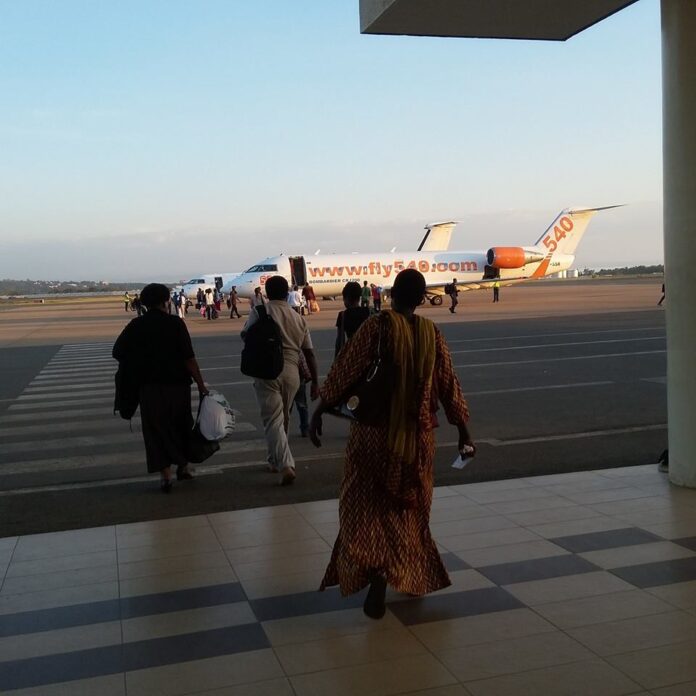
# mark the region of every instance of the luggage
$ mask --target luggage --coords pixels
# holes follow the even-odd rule
[[[235,416],[232,408],[223,395],[217,392],[212,391],[207,395],[202,397],[198,417],[198,422],[202,436],[208,440],[215,441],[219,441],[231,434],[235,427]]]
[[[200,418],[202,406],[207,397],[202,397],[199,406],[195,424],[186,442],[185,453],[187,462],[192,463],[199,464],[205,461],[220,449],[220,445],[217,441],[208,439],[201,433],[200,424]]]
[[[259,304],[255,309],[259,319],[247,329],[241,356],[241,373],[254,378],[270,380],[275,379],[279,376],[283,369],[284,362],[281,330],[276,323],[268,314],[265,306]]]
[[[139,381],[133,369],[129,369],[124,363],[120,363],[114,377],[115,385],[114,408],[114,414],[119,413],[120,417],[126,420],[131,420],[137,409],[139,404]]]
[[[311,312],[316,313],[320,312],[319,303],[315,300],[311,300],[310,302]]]

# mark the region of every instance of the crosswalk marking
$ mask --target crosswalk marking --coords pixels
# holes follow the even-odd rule
[[[118,363],[111,358],[112,343],[66,345],[54,355],[0,416],[0,476],[65,472],[68,482],[73,472],[92,470],[106,479],[77,484],[72,483],[58,484],[58,489],[75,486],[96,486],[120,484],[132,480],[124,477],[133,472],[133,467],[142,467],[143,475],[131,479],[135,481],[149,481],[152,477],[144,473],[145,455],[142,439],[139,411],[129,424],[113,412],[114,376]],[[267,445],[262,437],[248,436],[259,431],[253,423],[242,420],[238,412],[235,433],[222,443],[216,458],[217,469],[236,467],[235,460],[239,454],[250,453],[252,457],[262,457]],[[198,392],[192,384],[191,404],[194,416],[199,403]],[[0,496],[16,493],[11,487],[0,492]]]

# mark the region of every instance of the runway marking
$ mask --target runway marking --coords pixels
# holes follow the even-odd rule
[[[665,385],[667,382],[667,377],[665,376],[657,376],[659,377],[645,378],[640,378],[641,380],[642,381],[660,384]]]
[[[478,353],[483,352],[496,352],[516,350],[539,349],[572,346],[591,345],[645,341],[666,340],[664,336],[658,336],[654,337],[641,337],[621,339],[609,339],[597,341],[571,342],[515,346],[509,346],[490,348],[459,350],[451,351],[451,354]]]
[[[615,384],[615,381],[595,381],[593,382],[586,382],[546,385],[541,385],[525,387],[502,389],[485,390],[477,391],[466,391],[466,397],[470,396],[491,395],[507,393],[514,393],[530,391],[537,391],[552,390],[574,388],[582,388],[600,386],[605,386]]]
[[[33,400],[49,400],[53,398],[59,398],[73,396],[77,398],[84,396],[89,397],[109,394],[113,396],[114,390],[113,388],[105,388],[86,391],[80,394],[76,394],[73,390],[67,391],[61,391],[39,394],[23,393],[16,398],[20,401]]]
[[[531,335],[502,336],[494,337],[482,337],[463,339],[447,339],[447,344],[484,341],[507,340],[534,339],[539,339],[547,337],[572,336],[589,335],[598,335],[616,333],[628,333],[642,331],[650,331],[665,330],[664,326],[649,327],[628,329],[619,329],[588,331],[568,332],[546,333],[539,333]]]
[[[25,388],[24,393],[38,393],[51,392],[57,388],[62,388],[69,387],[73,390],[81,390],[98,388],[110,386],[113,391],[114,379],[104,380],[105,381],[80,383],[68,382],[56,385],[48,385],[40,384],[35,386],[33,382]]]
[[[478,363],[467,363],[454,366],[456,368],[489,367],[528,364],[532,364],[580,360],[603,359],[618,357],[637,356],[656,354],[665,354],[667,350],[653,350],[651,351],[643,351],[623,353],[602,354],[585,356],[577,356],[513,361]]]

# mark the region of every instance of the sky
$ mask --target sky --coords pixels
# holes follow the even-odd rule
[[[274,254],[415,249],[428,222],[458,219],[451,249],[484,249],[497,244],[532,244],[562,207],[627,204],[594,218],[578,251],[576,268],[662,263],[662,190],[660,25],[658,0],[642,0],[564,43],[360,35],[358,0],[22,0],[0,0],[0,277],[41,279],[178,280],[209,272],[233,272]]]

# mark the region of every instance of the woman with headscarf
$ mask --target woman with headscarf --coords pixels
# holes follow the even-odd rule
[[[381,332],[381,355],[393,365],[395,373],[387,423],[380,427],[352,421],[348,443],[339,506],[340,528],[331,559],[320,588],[339,584],[343,595],[353,594],[370,585],[364,606],[365,614],[378,620],[385,614],[386,584],[405,594],[422,595],[446,587],[451,583],[429,530],[429,517],[433,493],[434,429],[437,425],[435,415],[438,400],[442,403],[449,422],[459,428],[459,450],[473,456],[475,449],[467,427],[469,411],[458,381],[444,337],[431,321],[414,313],[415,308],[423,302],[426,281],[418,271],[410,269],[399,273],[392,289],[392,309],[367,320],[339,353],[320,391],[321,400],[310,423],[310,436],[316,446],[321,446],[322,414],[341,403],[347,393],[362,377],[377,355]]]
[[[201,398],[208,393],[196,359],[185,322],[166,310],[170,292],[165,285],[153,283],[143,289],[140,298],[148,310],[143,316],[131,320],[116,340],[112,352],[113,356],[138,381],[142,429],[148,472],[160,472],[162,492],[169,493],[172,487],[171,466],[177,466],[177,480],[186,480],[194,478],[187,468],[186,445],[193,426],[191,407],[191,382],[196,381]]]

